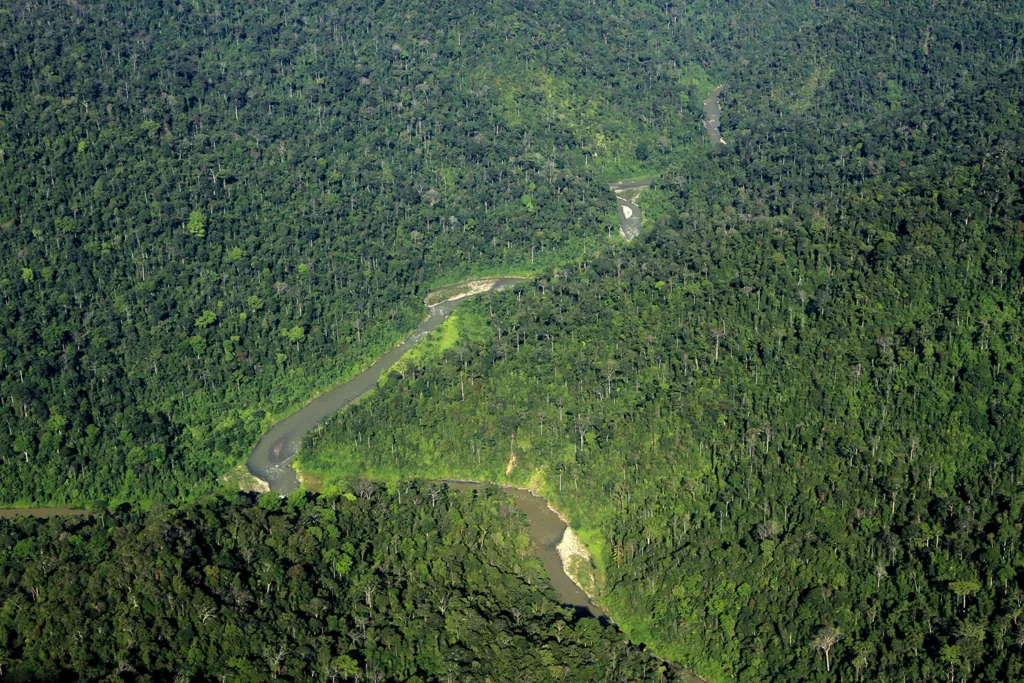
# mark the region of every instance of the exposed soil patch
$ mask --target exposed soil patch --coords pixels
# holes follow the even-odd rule
[[[558,554],[562,561],[563,569],[567,576],[589,596],[593,596],[596,591],[595,580],[591,556],[589,550],[577,536],[571,527],[567,525],[562,538],[556,547]]]
[[[256,476],[249,472],[245,465],[241,465],[222,475],[222,481],[230,487],[235,487],[244,492],[265,493],[270,493],[270,486],[268,482]]]
[[[496,277],[471,280],[440,288],[429,293],[423,301],[429,308],[446,302],[477,295],[491,290],[500,282],[508,283],[515,280],[528,281],[528,278],[517,278]]]

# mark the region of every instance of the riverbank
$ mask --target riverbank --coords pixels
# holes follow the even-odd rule
[[[270,493],[270,486],[268,482],[256,476],[249,472],[245,465],[241,464],[224,474],[221,479],[229,488],[236,488],[240,491],[254,493]]]
[[[529,521],[531,541],[549,576],[550,582],[564,604],[570,605],[594,617],[610,620],[606,611],[597,602],[595,568],[592,563],[589,549],[580,540],[573,531],[566,516],[555,508],[548,500],[531,489],[500,483],[461,479],[443,479],[439,481],[458,490],[474,490],[488,486],[496,486],[509,494],[518,509],[526,515]]]
[[[431,309],[441,304],[475,296],[493,290],[500,282],[509,283],[532,281],[532,278],[513,276],[506,277],[491,277],[474,279],[440,288],[428,293],[423,302]]]
[[[321,460],[302,460],[309,470],[301,470],[291,464],[303,436],[329,415],[343,409],[375,388],[378,382],[402,357],[448,318],[462,300],[498,288],[502,281],[509,286],[521,283],[523,279],[478,278],[432,292],[426,301],[431,313],[421,326],[398,347],[379,359],[365,372],[321,397],[318,401],[337,393],[332,405],[318,406],[315,401],[294,416],[303,420],[276,434],[269,432],[264,436],[265,446],[274,459],[267,461],[274,470],[267,476],[255,471],[250,457],[250,471],[268,481],[273,492],[280,494],[290,493],[301,485],[307,490],[340,493],[346,490],[346,481],[360,476],[392,485],[397,480],[416,476],[446,483],[454,488],[480,488],[491,484],[474,479],[455,479],[462,476],[502,479],[501,471],[525,488],[497,483],[492,484],[504,489],[529,520],[529,533],[536,553],[562,603],[574,607],[578,614],[608,619],[606,610],[597,602],[602,590],[603,575],[601,561],[610,555],[606,541],[598,529],[588,529],[579,534],[570,526],[568,515],[558,510],[536,491],[554,491],[546,486],[541,472],[523,472],[521,468],[511,472],[503,459],[500,470],[454,469],[441,452],[411,467],[392,469],[373,466],[363,458],[362,445],[321,455]],[[424,364],[440,358],[448,333],[458,338],[457,330],[448,330],[428,345],[417,347]],[[644,189],[650,181],[642,178],[618,189],[628,192]],[[360,444],[373,438],[375,444],[379,442],[379,435],[365,432],[360,435]],[[480,312],[471,309],[465,314],[487,320],[485,306]],[[647,640],[642,629],[636,629],[642,643]],[[666,662],[675,671],[682,670]]]
[[[642,212],[638,202],[641,192],[652,184],[655,179],[654,176],[636,179],[619,181],[609,185],[609,189],[616,195],[619,219],[619,232],[628,243],[639,236],[642,226]]]
[[[271,491],[285,495],[299,488],[299,480],[291,463],[298,453],[304,436],[334,414],[358,400],[373,389],[382,376],[432,331],[442,324],[451,314],[460,302],[470,297],[527,282],[529,278],[515,277],[491,277],[472,280],[441,288],[427,295],[424,303],[428,306],[429,314],[419,326],[399,343],[380,356],[365,370],[313,399],[295,413],[271,426],[252,449],[246,463],[247,469],[254,478],[267,483]]]

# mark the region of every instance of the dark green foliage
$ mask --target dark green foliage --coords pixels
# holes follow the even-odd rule
[[[366,483],[356,486],[359,497],[240,500],[208,499],[186,507],[141,516],[126,508],[93,520],[64,519],[0,521],[0,665],[6,680],[170,680],[217,681],[226,677],[245,681],[434,680],[524,680],[627,681],[656,680],[661,665],[592,618],[577,620],[556,602],[538,560],[530,553],[524,518],[498,489],[454,494],[432,485],[403,483],[392,494]]]
[[[774,121],[742,108],[734,120],[747,137],[714,157],[679,170],[679,182],[662,183],[658,225],[642,246],[605,248],[512,294],[469,304],[467,312],[489,322],[490,338],[423,360],[315,436],[301,466],[317,471],[392,477],[423,473],[503,480],[511,451],[518,459],[514,482],[539,477],[544,492],[597,542],[605,572],[604,602],[633,639],[653,641],[657,651],[719,680],[1016,680],[1022,678],[1020,615],[1024,599],[1023,501],[1024,443],[1019,415],[1024,414],[1022,295],[1024,291],[1024,74],[1019,66],[948,98],[944,94],[888,123],[828,131],[830,145],[818,146],[811,121],[794,121],[786,150],[768,143],[779,134]],[[829,648],[828,675],[821,638],[836,626],[844,636]],[[732,87],[734,103],[751,94]]]
[[[677,106],[679,68],[650,80],[646,63],[631,57],[634,40],[624,26],[610,32],[617,40],[604,46],[601,14],[543,3],[527,13],[509,3],[433,7],[428,3],[338,4],[302,3],[188,3],[38,4],[0,13],[0,238],[6,254],[0,272],[0,430],[14,438],[0,441],[0,503],[185,499],[216,487],[216,476],[240,461],[271,420],[374,357],[417,323],[426,286],[475,273],[530,269],[582,252],[605,234],[615,207],[594,175],[632,170],[636,138],[665,138],[650,156],[660,166],[700,138],[690,112]],[[636,107],[659,113],[658,122],[634,117]]]
[[[370,359],[417,322],[425,287],[478,272],[543,272],[536,285],[469,304],[461,320],[476,327],[448,351],[425,353],[315,438],[302,466],[327,474],[329,488],[360,472],[389,479],[426,473],[502,480],[513,454],[515,482],[534,478],[594,544],[606,606],[632,636],[718,680],[1016,680],[1021,670],[1022,555],[1024,214],[1024,16],[1019,2],[616,2],[324,4],[303,0],[287,4],[30,3],[0,13],[0,235],[7,255],[0,270],[0,501],[184,500],[213,489],[218,475],[241,458],[271,419]],[[604,181],[660,173],[659,183],[640,198],[648,223],[642,245],[604,240],[615,207]],[[722,144],[704,154],[699,114],[707,92],[723,82]],[[247,636],[256,660],[307,625],[267,620],[268,636]],[[402,661],[393,676],[443,676],[468,658]],[[215,513],[229,524],[239,515],[272,525],[313,513],[244,507]],[[48,561],[27,533],[10,544],[9,567]],[[116,658],[143,637],[115,626],[97,650]],[[233,647],[243,639],[221,632],[177,662],[214,662],[209,648]],[[332,558],[332,581],[349,581],[371,555]],[[275,573],[267,600],[287,599],[291,615],[305,605]],[[291,668],[316,675],[319,650],[293,648]],[[7,650],[54,632],[33,625],[0,643]],[[42,565],[43,579],[10,578],[20,592],[59,580]],[[167,628],[167,643],[201,631],[183,622]],[[66,613],[115,619],[68,598]],[[63,631],[52,652],[71,652],[77,631]],[[213,547],[191,565],[225,566]],[[347,643],[362,668],[386,666]],[[46,545],[59,535],[24,521]],[[165,518],[120,522],[138,532]],[[459,644],[496,671],[498,660]],[[373,548],[390,548],[398,523]],[[236,533],[210,521],[210,535]]]

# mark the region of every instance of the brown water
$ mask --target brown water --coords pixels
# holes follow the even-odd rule
[[[601,618],[607,618],[603,611],[591,602],[586,593],[570,579],[564,570],[562,562],[556,548],[566,530],[566,524],[548,504],[546,500],[528,490],[507,486],[500,486],[513,500],[517,508],[526,514],[529,524],[529,533],[536,553],[541,560],[550,580],[552,586],[558,594],[562,603],[573,607],[579,615]],[[475,490],[489,485],[481,482],[447,480],[443,483],[457,490]]]
[[[55,507],[43,507],[41,508],[0,508],[0,519],[20,517],[34,517],[45,518],[57,516],[89,516],[93,513],[82,509]]]
[[[722,111],[719,101],[719,96],[725,85],[716,87],[709,95],[708,98],[704,103],[704,125],[708,136],[713,146],[721,144],[726,144],[722,138],[720,132],[720,123]]]
[[[466,288],[464,283],[438,291],[444,296],[448,290],[459,297],[430,307],[430,314],[418,328],[400,344],[382,356],[364,372],[317,398],[291,416],[274,425],[261,439],[250,455],[247,465],[252,474],[268,482],[273,493],[286,494],[297,489],[300,484],[290,463],[297,453],[304,435],[328,417],[350,405],[371,390],[386,371],[428,334],[448,318],[459,302],[482,293],[479,287]],[[510,487],[503,487],[529,521],[529,531],[535,550],[550,578],[551,584],[564,604],[571,606],[581,615],[607,618],[566,574],[556,548],[566,530],[566,525],[542,498],[526,490]],[[497,290],[525,282],[525,278],[499,278],[489,291]],[[487,485],[476,482],[450,482],[446,485],[459,490],[475,489]]]
[[[429,333],[447,319],[459,302],[484,292],[480,291],[431,306],[429,315],[406,339],[386,353],[359,375],[319,396],[291,416],[273,425],[257,444],[249,456],[247,467],[252,474],[267,482],[274,493],[287,494],[297,489],[299,484],[295,471],[290,464],[300,448],[303,436],[322,423],[325,419],[359,399],[374,387],[382,375]],[[496,278],[490,291],[495,291],[528,281],[523,278]]]

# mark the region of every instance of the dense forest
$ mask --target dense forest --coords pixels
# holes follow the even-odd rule
[[[62,670],[134,678],[461,679],[653,679],[665,672],[613,630],[559,608],[526,544],[521,518],[495,490],[474,498],[404,481],[451,476],[535,486],[572,520],[598,564],[597,598],[631,640],[714,681],[1004,681],[1024,678],[1024,422],[1024,10],[1018,2],[854,0],[657,3],[633,1],[325,3],[71,2],[0,7],[0,238],[9,255],[0,266],[0,504],[74,503],[112,512],[90,519],[0,521],[0,664],[26,678]],[[369,396],[307,439],[299,467],[324,485],[321,498],[211,498],[269,423],[366,364],[421,321],[428,289],[479,273],[534,275],[533,283],[468,302]],[[640,195],[645,230],[631,245],[617,239],[611,180],[652,175],[659,179]],[[708,142],[701,129],[703,98],[722,83],[722,145]]]
[[[336,417],[325,432],[311,436],[300,467],[325,476],[326,486],[362,474],[387,479],[414,474],[532,483],[570,516],[603,565],[602,601],[630,635],[715,680],[1014,680],[1024,677],[1020,618],[1024,603],[1022,386],[1024,263],[1024,78],[1016,46],[1002,63],[976,46],[986,68],[922,68],[933,60],[952,66],[972,34],[950,52],[930,42],[894,61],[883,49],[892,36],[869,14],[821,26],[804,50],[777,49],[777,96],[769,95],[773,83],[735,75],[723,98],[725,147],[668,172],[641,201],[651,222],[642,245],[607,244],[570,264],[548,269],[532,286],[465,305],[440,343],[396,369],[372,398]]]
[[[692,59],[669,58],[674,42],[642,56],[634,30],[601,13],[568,4],[461,3],[441,10],[426,3],[334,4],[318,3],[35,3],[0,10],[0,233],[8,255],[0,269],[3,321],[0,331],[0,423],[10,438],[0,440],[0,503],[174,501],[216,488],[218,474],[238,463],[272,420],[367,362],[417,324],[426,288],[471,274],[524,272],[563,260],[606,238],[615,216],[614,200],[594,178],[655,168],[700,146],[699,103],[706,74]],[[701,35],[679,33],[676,38],[700,44]],[[642,22],[653,29],[663,22],[653,15]]]
[[[368,361],[416,324],[424,289],[469,274],[527,272],[582,256],[601,244],[614,222],[614,203],[603,187],[607,179],[680,169],[683,182],[704,157],[699,104],[714,82],[728,80],[730,135],[752,160],[743,177],[719,173],[687,191],[695,210],[729,209],[720,186],[770,185],[777,204],[796,167],[844,138],[843,153],[816,166],[815,185],[843,170],[854,176],[875,173],[884,153],[921,143],[912,121],[896,132],[892,112],[945,99],[1020,61],[1024,24],[1013,2],[943,8],[927,2],[686,4],[461,2],[445,9],[421,3],[331,6],[307,1],[263,6],[226,3],[38,3],[0,10],[0,233],[9,254],[0,273],[5,325],[0,330],[0,418],[9,438],[0,440],[0,499],[3,503],[169,501],[215,489],[217,475],[238,462],[270,422]],[[891,140],[871,135],[880,127],[893,133]]]
[[[605,563],[603,601],[634,637],[656,641],[660,652],[715,678],[749,680],[815,680],[829,666],[851,680],[1012,680],[1024,676],[1019,619],[1024,602],[1022,383],[1024,336],[1019,310],[1024,284],[1024,185],[1021,138],[967,166],[951,162],[961,134],[972,138],[982,132],[967,126],[938,159],[914,159],[863,182],[837,208],[767,218],[740,204],[734,218],[664,215],[646,243],[628,254],[609,248],[574,267],[561,268],[518,292],[464,305],[447,337],[458,340],[397,368],[372,398],[337,417],[324,433],[313,436],[300,465],[334,480],[365,474],[382,478],[418,474],[532,483],[572,516]],[[996,84],[1019,97],[1024,85],[1019,72]],[[973,206],[943,199],[960,192],[991,199]],[[823,663],[815,644],[845,633]],[[984,90],[960,103],[974,110],[998,89]],[[661,190],[683,206],[686,188]],[[1020,114],[995,107],[995,116]]]
[[[208,498],[181,508],[144,515],[125,509],[93,519],[22,519],[0,525],[0,675],[5,680],[221,681],[478,680],[656,681],[673,675],[664,665],[626,642],[616,630],[593,619],[579,619],[555,600],[539,561],[530,553],[525,518],[499,490],[455,493],[435,485],[405,482],[390,492],[364,481],[345,497]]]

